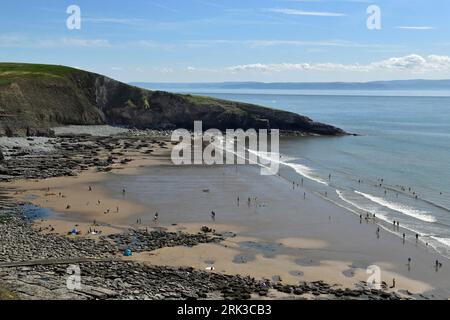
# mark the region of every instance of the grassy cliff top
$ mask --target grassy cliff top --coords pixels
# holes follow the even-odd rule
[[[56,65],[37,64],[17,63],[0,63],[0,84],[7,83],[14,79],[26,77],[62,77],[70,73],[81,71],[79,69],[64,66]]]

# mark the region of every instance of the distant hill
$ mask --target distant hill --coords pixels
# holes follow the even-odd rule
[[[203,120],[203,129],[268,128],[295,131],[307,134],[334,135],[345,134],[342,130],[332,126],[316,122],[306,117],[293,113],[249,104],[197,96],[176,94],[160,91],[152,91],[129,85],[109,78],[105,76],[64,66],[8,63],[0,63],[0,135],[46,135],[50,127],[65,125],[84,125],[107,124],[138,128],[165,129],[185,128],[192,129],[195,120]]]
[[[131,84],[144,88],[165,90],[172,89],[181,89],[185,90],[194,89],[251,89],[294,90],[450,90],[450,80],[397,80],[393,81],[356,82],[283,82],[273,83],[251,82],[234,82],[212,83],[149,83],[137,82]]]

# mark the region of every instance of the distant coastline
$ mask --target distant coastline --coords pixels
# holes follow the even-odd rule
[[[240,89],[263,90],[381,90],[385,91],[406,90],[450,90],[450,80],[446,79],[442,80],[428,80],[418,79],[416,80],[404,80],[382,81],[360,82],[273,82],[269,83],[261,82],[229,82],[203,83],[199,82],[193,83],[172,83],[142,82],[132,82],[131,85],[146,88],[166,90],[167,89],[187,90],[206,89],[210,90],[217,89],[223,90],[230,89],[235,90]]]

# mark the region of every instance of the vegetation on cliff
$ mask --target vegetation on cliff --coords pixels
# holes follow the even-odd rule
[[[66,125],[84,125],[107,124],[145,129],[168,129],[181,128],[192,129],[195,120],[203,120],[203,129],[214,128],[223,129],[243,128],[268,128],[301,132],[307,134],[336,135],[345,134],[342,130],[329,125],[315,122],[309,118],[288,112],[249,104],[197,96],[176,94],[159,91],[150,91],[123,83],[98,74],[63,66],[31,64],[0,63],[0,135],[38,135],[47,134],[50,127]]]

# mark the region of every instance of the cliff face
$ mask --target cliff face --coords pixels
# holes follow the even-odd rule
[[[186,128],[191,129],[195,120],[203,120],[203,128],[233,129],[264,128],[298,131],[308,134],[337,135],[344,134],[341,129],[315,122],[308,118],[292,113],[248,104],[197,96],[174,94],[158,91],[151,91],[128,85],[97,74],[59,66],[16,64],[0,64],[0,135],[26,135],[43,134],[52,126],[76,124],[84,125],[107,124],[141,128],[164,129]]]

